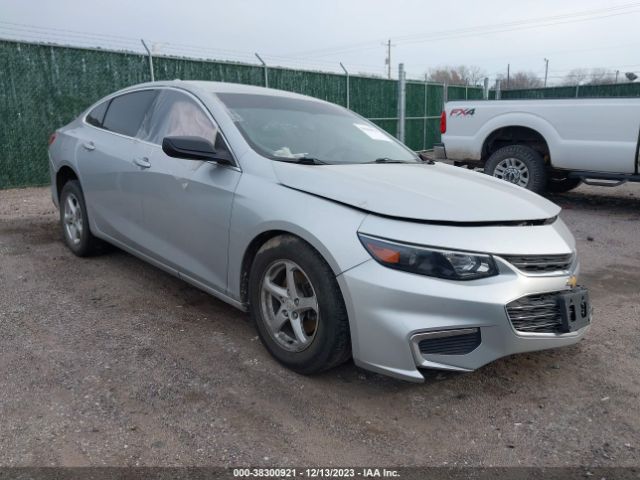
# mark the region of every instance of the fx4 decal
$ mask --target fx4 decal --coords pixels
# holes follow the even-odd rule
[[[457,117],[462,117],[473,116],[475,112],[475,108],[453,108],[450,113],[450,117],[456,116]]]

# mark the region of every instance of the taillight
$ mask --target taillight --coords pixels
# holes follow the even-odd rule
[[[446,111],[442,111],[440,119],[440,130],[441,134],[445,134],[447,128]]]
[[[56,132],[55,132],[51,134],[48,140],[48,145],[51,146],[54,142],[56,138],[57,134]]]

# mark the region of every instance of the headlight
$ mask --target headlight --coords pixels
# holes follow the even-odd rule
[[[498,269],[493,259],[490,255],[468,252],[452,251],[434,248],[403,244],[361,234],[358,234],[361,242],[374,259],[384,266],[413,273],[451,280],[470,280],[494,276],[498,274]]]

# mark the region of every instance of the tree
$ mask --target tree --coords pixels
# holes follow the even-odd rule
[[[591,69],[581,68],[577,68],[571,70],[567,73],[562,81],[563,85],[571,86],[581,84],[611,84],[616,82],[615,73],[602,68],[595,68]]]
[[[497,77],[501,82],[501,90],[514,89],[539,88],[543,86],[543,82],[534,72],[520,71],[511,74],[508,83],[507,80],[506,75],[500,75]]]
[[[484,71],[480,67],[474,66],[467,66],[461,65],[459,66],[443,66],[433,69],[428,72],[428,77],[430,81],[441,83],[446,83],[450,85],[478,85],[486,75]]]

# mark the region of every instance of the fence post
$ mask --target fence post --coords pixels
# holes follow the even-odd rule
[[[145,42],[144,39],[141,39],[141,42],[146,51],[147,51],[149,64],[151,79],[152,82],[155,81],[154,77],[154,73],[153,60],[152,53]]]
[[[500,79],[496,79],[495,94],[495,98],[496,100],[500,100],[501,98],[501,81]]]
[[[427,149],[426,142],[427,138],[428,106],[428,74],[425,74],[424,85],[424,111],[423,134],[423,150]]]
[[[579,88],[580,84],[578,83],[576,86],[576,88],[575,97],[578,98],[579,96]]]
[[[343,62],[339,62],[341,67],[345,73],[346,77],[346,108],[350,110],[350,82],[349,73],[342,63]]]
[[[406,114],[405,110],[406,88],[406,80],[404,68],[404,64],[400,62],[399,66],[398,89],[398,98],[397,102],[398,104],[397,108],[398,114],[397,137],[400,142],[404,142],[405,138],[405,120]]]
[[[255,53],[255,55],[261,63],[263,67],[264,71],[264,85],[267,89],[268,87],[268,69],[267,65],[263,60],[258,54],[259,53]]]

